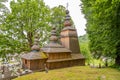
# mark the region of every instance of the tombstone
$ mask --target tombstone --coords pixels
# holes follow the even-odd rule
[[[12,65],[11,76],[17,76],[16,73],[16,71],[14,67]]]
[[[3,58],[0,58],[0,62],[2,59]]]
[[[0,66],[0,80],[2,78],[2,74],[3,70],[2,71],[2,66]]]
[[[2,76],[2,73],[0,71],[0,80],[1,80]]]
[[[11,72],[8,67],[9,66],[4,66],[4,78],[8,78],[11,77]]]
[[[21,76],[22,72],[21,69],[18,69],[17,71]]]
[[[2,66],[0,66],[0,73],[2,69]]]
[[[45,68],[45,72],[48,73],[48,69],[46,64],[44,64]]]

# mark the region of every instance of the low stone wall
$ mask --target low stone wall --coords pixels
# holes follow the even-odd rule
[[[0,80],[11,80],[18,77],[19,76],[10,76],[12,77],[2,78]],[[31,73],[33,72],[29,72],[19,75],[20,76],[26,75]]]
[[[0,80],[11,80],[15,78],[17,78],[17,76],[14,76],[6,78],[1,78]]]

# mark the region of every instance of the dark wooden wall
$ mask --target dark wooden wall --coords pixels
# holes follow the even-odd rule
[[[47,62],[47,67],[50,69],[62,68],[67,67],[81,65],[79,66],[84,66],[85,64],[85,59],[76,59],[72,60],[59,61],[53,62],[55,61],[51,62]]]
[[[46,61],[46,59],[42,59],[30,60],[22,59],[23,61],[23,67],[26,68],[30,69],[31,70],[44,70]],[[27,60],[27,64],[26,62]]]
[[[48,56],[48,60],[61,59],[71,58],[71,54],[69,53],[49,53]]]

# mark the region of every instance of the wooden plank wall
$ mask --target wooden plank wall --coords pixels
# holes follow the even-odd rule
[[[60,59],[71,58],[71,54],[69,53],[49,53],[48,55],[49,57],[48,58],[49,60]]]
[[[65,67],[76,66],[78,65],[83,66],[85,65],[85,59],[76,59],[74,60],[63,61],[55,62],[47,62],[47,65],[49,69],[63,68]]]

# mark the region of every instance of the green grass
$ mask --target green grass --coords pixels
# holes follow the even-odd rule
[[[102,69],[95,68],[91,68],[87,66],[76,66],[74,67],[65,68],[61,69],[51,70],[47,73],[43,72],[37,72],[23,76],[19,77],[13,80],[120,80],[120,71],[116,70],[117,69],[107,68],[100,68]]]

